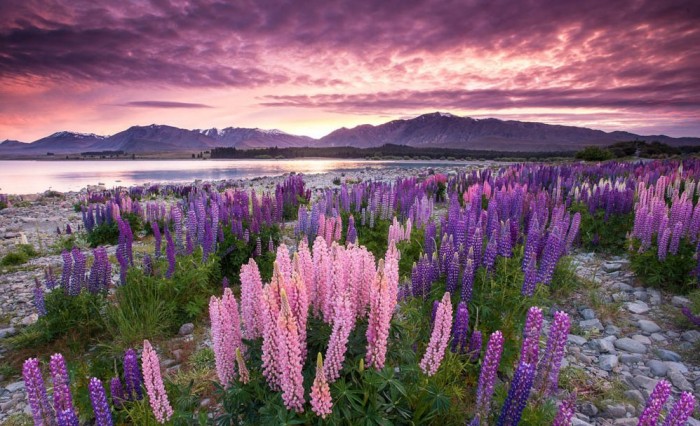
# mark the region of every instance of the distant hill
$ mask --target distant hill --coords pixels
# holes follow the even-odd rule
[[[644,136],[622,131],[608,132],[581,127],[554,125],[534,122],[506,121],[493,118],[477,119],[436,112],[409,119],[394,120],[380,125],[362,125],[352,128],[341,128],[319,139],[289,134],[282,131],[232,127],[190,130],[164,125],[135,126],[111,136],[69,132],[59,132],[30,143],[8,140],[0,144],[0,156],[29,156],[44,155],[48,152],[59,154],[74,154],[83,152],[122,151],[129,153],[198,152],[218,147],[244,149],[318,147],[337,147],[372,148],[387,145],[397,145],[421,148],[436,148],[506,152],[568,152],[577,151],[588,145],[606,146],[623,141],[656,141],[676,147],[700,145],[700,137],[673,138],[663,135]]]

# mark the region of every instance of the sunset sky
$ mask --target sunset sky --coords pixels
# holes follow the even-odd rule
[[[648,0],[525,1],[505,0],[469,1],[427,0],[281,1],[81,0],[1,0],[0,5],[0,139],[31,141],[60,130],[112,134],[133,125],[167,124],[185,128],[236,127],[276,128],[292,133],[320,137],[338,127],[373,124],[434,111],[447,111],[460,115],[534,121],[675,136],[700,136],[700,1]]]

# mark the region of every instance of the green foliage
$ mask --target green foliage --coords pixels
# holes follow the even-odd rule
[[[613,158],[613,154],[609,150],[595,146],[589,146],[580,151],[576,153],[575,157],[582,160],[587,161],[602,161],[609,160]]]
[[[639,250],[640,244],[638,240],[633,241],[630,257],[632,270],[644,285],[654,287],[681,294],[687,293],[697,287],[697,277],[694,276],[693,271],[698,260],[694,259],[695,247],[686,239],[681,240],[677,254],[668,253],[664,261],[658,260],[658,248],[655,237],[649,249],[640,253]]]
[[[621,158],[636,155],[643,158],[664,158],[669,156],[678,155],[682,153],[687,153],[698,152],[690,147],[673,147],[666,144],[655,141],[650,143],[636,140],[636,141],[619,142],[608,147],[608,150],[610,150],[616,158]]]
[[[19,244],[15,246],[14,250],[8,253],[0,261],[1,266],[15,266],[20,265],[26,263],[29,259],[37,256],[38,254],[32,245],[28,244]]]
[[[119,232],[117,224],[114,221],[110,223],[103,223],[94,227],[92,231],[88,233],[87,240],[89,245],[94,248],[103,245],[114,245],[118,243]]]
[[[217,254],[220,259],[220,265],[222,276],[227,277],[232,285],[240,283],[239,275],[241,266],[249,261],[253,256],[256,245],[256,235],[251,235],[247,243],[243,240],[237,238],[227,227],[223,227],[224,241],[219,244]],[[261,227],[260,235],[263,251],[263,255],[254,258],[258,265],[263,281],[269,281],[272,275],[273,264],[275,259],[275,254],[267,251],[269,240],[271,237],[275,246],[279,243],[280,237],[280,231],[278,225],[270,227],[265,226]]]
[[[620,254],[627,250],[627,233],[632,230],[633,220],[633,213],[623,215],[611,214],[606,221],[604,209],[598,209],[592,215],[586,205],[582,203],[575,203],[570,209],[571,213],[579,212],[581,216],[581,220],[579,234],[581,245],[587,250],[599,251],[604,253],[613,254]]]
[[[77,245],[78,241],[77,237],[75,233],[67,235],[61,235],[51,246],[52,253],[59,254],[66,250],[68,251],[72,250],[73,247]]]
[[[104,330],[104,325],[101,319],[101,313],[106,303],[105,296],[100,294],[94,295],[85,290],[76,296],[67,296],[62,289],[58,288],[46,294],[45,299],[47,315],[39,317],[38,321],[22,330],[20,334],[9,339],[12,347],[25,348],[49,343],[64,337],[68,346],[73,349],[78,350],[84,348],[98,337]]]

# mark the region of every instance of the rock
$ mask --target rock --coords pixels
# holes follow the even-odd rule
[[[693,391],[693,387],[683,375],[679,372],[675,370],[670,370],[667,375],[668,377],[675,387],[682,391],[686,391],[691,392]]]
[[[650,307],[645,302],[641,301],[637,301],[635,302],[631,302],[627,304],[627,309],[631,312],[637,314],[642,314],[647,313],[650,309]]]
[[[609,273],[618,271],[621,269],[621,265],[618,263],[609,262],[605,262],[604,264],[603,262],[602,268],[605,272]]]
[[[665,361],[681,362],[681,357],[678,353],[665,349],[656,349],[656,353],[659,357],[661,359]]]
[[[681,296],[673,296],[671,300],[671,304],[676,307],[680,307],[689,306],[691,305],[691,301],[685,297]]]
[[[600,356],[599,361],[599,367],[605,371],[611,371],[618,366],[619,361],[617,355],[612,355],[604,355]]]
[[[613,335],[618,336],[621,332],[620,328],[613,325],[607,325],[605,328],[605,333],[609,335]]]
[[[571,426],[593,426],[592,424],[582,420],[576,417],[573,417],[571,421]]]
[[[648,320],[639,320],[638,323],[640,329],[645,332],[650,334],[659,332],[661,329],[655,322]]]
[[[17,403],[18,402],[10,398],[10,400],[0,403],[0,412],[7,413],[15,407]]]
[[[626,414],[626,407],[622,404],[609,404],[605,406],[601,415],[602,417],[611,418],[623,418]]]
[[[681,338],[685,341],[692,343],[697,343],[700,339],[700,331],[694,330],[687,330],[681,334]]]
[[[11,393],[13,393],[19,390],[23,390],[25,388],[25,384],[24,381],[19,381],[6,385],[5,389]]]
[[[581,310],[581,314],[585,321],[586,320],[591,320],[596,318],[596,316],[595,311],[589,308],[588,308]]]
[[[614,283],[611,287],[611,289],[626,292],[633,292],[635,288],[628,284],[619,282],[618,283]]]
[[[646,401],[642,394],[637,390],[628,390],[624,392],[625,397],[642,405],[646,403]]]
[[[595,329],[599,330],[603,330],[603,326],[599,319],[592,319],[590,320],[584,320],[579,322],[579,325],[582,330],[586,331]]]
[[[6,328],[0,329],[0,339],[12,336],[16,334],[17,332],[15,328],[13,327],[10,327]]]
[[[598,412],[598,408],[593,404],[588,402],[582,404],[580,408],[580,412],[585,415],[591,417],[596,416]]]
[[[634,417],[629,417],[631,418],[621,418],[615,419],[614,424],[614,425],[629,426],[637,426],[638,424],[639,419]]]
[[[650,378],[646,376],[642,375],[635,375],[631,380],[633,384],[637,389],[644,390],[648,393],[652,392],[652,391],[658,382],[658,380]]]
[[[647,338],[646,336],[637,334],[638,335],[633,335],[632,338],[633,339],[645,345],[651,345],[651,341],[648,336]]]
[[[647,352],[647,349],[645,345],[637,341],[630,338],[625,337],[625,338],[618,339],[614,342],[614,346],[618,349],[633,353],[643,354]]]
[[[615,340],[617,340],[615,336],[609,336],[602,339],[598,339],[595,341],[600,351],[604,353],[616,353],[614,343]]]
[[[576,335],[569,334],[568,337],[568,342],[573,343],[580,346],[584,345],[587,341],[584,337]]]
[[[30,325],[34,323],[38,320],[38,315],[37,313],[33,313],[28,316],[22,319],[22,324],[26,326]]]
[[[185,323],[180,327],[179,332],[178,334],[184,336],[192,334],[194,330],[194,326],[193,323]]]
[[[667,339],[663,334],[657,333],[652,333],[650,337],[651,337],[652,340],[659,342],[663,342],[667,340]]]
[[[670,370],[675,370],[680,372],[683,374],[687,374],[689,370],[688,369],[684,364],[679,362],[665,361],[665,363]]]
[[[646,365],[650,368],[651,373],[659,377],[664,377],[669,369],[669,368],[664,362],[657,360],[649,360]]]

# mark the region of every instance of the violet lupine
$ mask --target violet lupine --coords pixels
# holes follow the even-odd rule
[[[521,360],[517,368],[510,386],[509,391],[501,411],[497,426],[516,426],[518,425],[530,394],[534,379],[535,373],[535,368],[534,364],[530,364]]]
[[[432,330],[433,324],[434,326],[437,311],[440,304],[440,301],[438,300],[434,300],[431,312],[430,324]]]
[[[470,248],[463,274],[461,294],[461,300],[466,303],[470,303],[472,296],[475,271],[475,263],[473,259],[473,250],[474,249]]]
[[[526,363],[535,365],[538,361],[539,345],[539,340],[543,322],[543,317],[542,310],[537,307],[531,307],[528,311],[523,332],[523,340],[520,359]]]
[[[524,270],[524,277],[523,286],[521,291],[521,295],[529,297],[533,296],[535,291],[537,282],[538,274],[535,258],[531,257],[527,263]]]
[[[656,426],[663,407],[671,392],[671,384],[665,380],[662,380],[658,382],[647,400],[645,408],[639,418],[638,426]]]
[[[70,252],[66,250],[62,251],[63,267],[61,277],[61,286],[63,290],[66,294],[69,294],[70,286],[70,279],[72,274],[73,260]]]
[[[452,306],[449,292],[445,292],[438,307],[429,343],[425,353],[419,365],[425,375],[432,376],[437,372],[445,353],[450,337],[452,325]]]
[[[659,233],[659,237],[657,243],[658,244],[657,253],[658,259],[661,261],[665,260],[667,255],[671,230],[670,228],[666,227],[663,231]]]
[[[99,379],[92,377],[89,382],[89,393],[91,402],[95,416],[95,424],[98,426],[113,426],[113,421],[110,408],[107,399],[104,387],[102,383]]]
[[[119,409],[125,400],[124,390],[120,379],[117,375],[110,380],[110,392],[113,406]]]
[[[476,401],[476,412],[477,416],[486,416],[489,412],[491,400],[493,396],[495,381],[503,349],[504,342],[502,332],[496,331],[490,336],[483,362],[478,383]]]
[[[79,420],[75,412],[71,410],[59,410],[56,414],[56,418],[58,426],[79,426]]]
[[[332,383],[339,378],[345,356],[349,336],[354,326],[355,319],[353,309],[346,294],[340,294],[336,296],[336,302],[334,306],[333,328],[328,345],[324,365],[324,371],[329,382]]]
[[[473,330],[470,338],[469,347],[467,352],[470,358],[469,357],[470,362],[476,362],[479,358],[481,352],[482,342],[482,333],[478,330]]]
[[[563,400],[560,405],[554,420],[551,426],[571,426],[571,420],[576,410],[575,401],[576,403],[576,394],[572,393],[569,397]]]
[[[142,385],[143,381],[139,365],[136,351],[131,348],[125,351],[123,363],[125,386],[126,393],[125,394],[125,399],[131,401],[141,400],[143,398]]]
[[[467,307],[464,302],[459,302],[455,316],[454,325],[452,329],[452,338],[451,351],[454,353],[464,353],[467,348],[467,338],[469,315]]]
[[[33,291],[33,303],[36,309],[39,316],[45,316],[47,313],[45,302],[44,291],[41,284],[39,280],[35,276],[35,285]]]
[[[238,367],[239,379],[243,384],[247,384],[250,379],[250,375],[249,371],[246,366],[245,361],[243,357],[239,346],[236,350],[236,362]]]
[[[498,233],[495,228],[491,234],[486,246],[483,263],[488,273],[493,271],[496,259],[498,246],[497,242],[498,240]]]
[[[380,269],[372,284],[372,290],[370,294],[370,310],[366,335],[367,339],[367,348],[366,363],[368,367],[373,366],[378,371],[384,368],[391,319],[397,302],[390,293],[385,276],[384,271]]]
[[[32,413],[35,425],[53,425],[54,412],[53,408],[50,404],[48,398],[38,359],[34,358],[29,358],[24,362],[22,372],[24,382],[28,400]]]
[[[149,399],[150,406],[157,421],[162,424],[169,420],[173,414],[173,410],[170,404],[166,393],[161,374],[158,356],[148,340],[144,340],[142,356],[142,367],[145,385]]]
[[[70,389],[70,385],[68,373],[64,357],[61,354],[57,353],[51,356],[49,364],[53,386],[53,396],[54,408],[57,412],[67,410],[74,411],[73,401]]]
[[[687,424],[687,420],[693,413],[695,406],[695,397],[689,392],[682,392],[680,397],[667,416],[662,426],[683,426]]]
[[[304,396],[303,377],[302,373],[303,363],[296,320],[293,315],[285,290],[281,288],[280,293],[281,307],[277,325],[278,329],[277,336],[277,356],[280,363],[282,374],[281,386],[282,390],[282,398],[287,409],[292,409],[299,413],[303,412],[303,408],[305,400]]]
[[[159,225],[157,221],[151,222],[151,227],[153,232],[155,244],[154,254],[156,258],[160,258],[161,254],[162,235],[160,231]],[[167,228],[167,224],[165,227]]]
[[[682,312],[690,322],[696,326],[700,327],[700,315],[694,315],[690,309],[689,307],[685,306],[681,308]]]
[[[351,244],[355,244],[357,241],[357,231],[355,227],[355,223],[354,218],[351,214],[349,217],[348,224],[348,228],[346,234],[346,242]]]
[[[166,272],[166,278],[171,278],[175,270],[176,259],[175,256],[175,245],[173,241],[172,236],[168,228],[169,227],[165,227],[166,249],[166,255],[168,263],[168,268]]]
[[[452,257],[452,259],[448,267],[446,281],[446,289],[450,294],[454,294],[457,288],[460,270],[459,253],[455,252]]]
[[[568,336],[570,325],[570,318],[564,311],[557,311],[554,315],[554,319],[549,331],[549,336],[544,355],[538,364],[537,379],[537,389],[544,395],[551,395],[557,390],[558,384],[559,372],[563,358]]]
[[[324,419],[330,414],[332,413],[332,400],[329,385],[324,372],[323,363],[323,359],[321,354],[319,351],[317,358],[316,375],[310,393],[312,409],[314,413]]]

